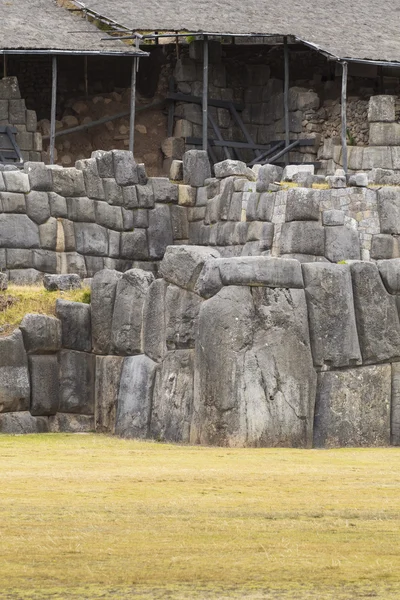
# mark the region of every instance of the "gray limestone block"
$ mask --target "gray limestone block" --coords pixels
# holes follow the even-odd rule
[[[46,416],[55,414],[58,410],[59,398],[59,369],[57,355],[33,355],[29,357],[29,366],[31,389],[31,404],[30,411],[33,416]]]
[[[7,99],[19,99],[21,98],[18,81],[17,77],[4,77],[0,82],[0,98]]]
[[[98,256],[90,256],[86,255],[84,257],[87,273],[87,277],[92,278],[99,271],[103,270],[105,267],[105,258]]]
[[[44,191],[51,192],[53,188],[52,174],[51,170],[47,168],[45,164],[41,162],[30,162],[28,161],[24,163],[24,171],[28,176],[31,190]]]
[[[386,291],[377,266],[371,262],[356,261],[350,265],[353,287],[353,292],[358,335],[361,352],[364,364],[378,363],[400,357],[400,325],[395,298]]]
[[[274,224],[267,222],[254,221],[249,224],[247,235],[247,242],[254,241],[262,241],[262,249],[265,250],[269,249],[272,247],[274,231]]]
[[[57,223],[57,219],[51,216],[45,223],[39,225],[39,229],[40,247],[47,250],[56,250],[57,244],[57,232],[58,228]]]
[[[161,365],[157,370],[154,387],[150,429],[150,436],[157,440],[188,443],[190,439],[190,427],[192,416],[193,406],[194,352],[190,350],[177,350],[179,351],[168,352]]]
[[[25,269],[18,269],[9,271],[9,280],[11,284],[24,286],[37,285],[41,285],[43,281],[43,273],[40,272],[33,268],[29,268]]]
[[[68,168],[50,167],[53,184],[53,192],[65,197],[82,197],[86,196],[86,193],[82,171],[73,167]]]
[[[27,110],[26,113],[26,123],[27,131],[29,132],[36,133],[37,129],[37,118],[36,111],[32,110]]]
[[[286,222],[295,221],[319,221],[319,198],[317,190],[302,188],[293,188],[288,191],[286,207]]]
[[[246,208],[246,221],[253,221],[257,220],[258,207],[260,200],[261,193],[253,192],[248,194],[248,198],[245,204]],[[272,217],[272,212],[271,215]]]
[[[396,234],[400,234],[400,189],[395,187],[384,187],[378,190],[378,209],[381,228],[381,233]]]
[[[32,250],[33,263],[33,267],[39,271],[46,273],[57,273],[58,264],[57,260],[57,255],[55,251],[50,250],[38,249]]]
[[[7,273],[3,272],[0,272],[0,291],[6,291],[8,288],[8,277]]]
[[[393,362],[391,366],[392,369],[391,378],[391,444],[395,446],[400,446],[400,363]]]
[[[147,294],[144,301],[143,312],[142,343],[142,352],[156,362],[160,362],[164,357],[167,351],[166,342],[165,305],[165,298],[167,287],[167,282],[163,279],[157,279],[151,283]]]
[[[128,205],[126,202],[125,206],[131,208],[135,208],[139,207],[144,208],[154,208],[155,202],[153,187],[150,181],[145,185],[139,185],[133,188],[130,194],[136,194],[136,203],[132,200]],[[126,194],[126,190],[130,189],[132,188],[126,188],[124,191],[124,199]]]
[[[9,192],[0,192],[0,200],[3,212],[7,213],[11,213],[26,214],[26,209],[25,196],[24,194]]]
[[[152,177],[149,181],[153,188],[153,192],[154,196],[156,202],[178,203],[178,185],[170,182],[168,178],[160,177]]]
[[[259,196],[259,200],[257,206],[255,218],[254,220],[264,221],[268,221],[268,222],[272,221],[273,214],[275,202],[275,194],[273,194],[268,192],[264,192]]]
[[[390,123],[381,122],[377,123],[370,123],[369,132],[369,145],[380,147],[396,146],[400,145],[400,124],[395,122]],[[389,164],[385,167],[392,168]],[[374,165],[378,167],[382,165]]]
[[[206,261],[198,278],[194,291],[202,297],[207,299],[218,293],[223,286],[219,266],[216,260],[212,259],[213,260]]]
[[[144,163],[139,163],[137,166],[138,179],[138,183],[141,185],[146,185],[148,181],[148,177],[146,171]]]
[[[9,99],[9,124],[26,124],[26,107],[24,99]]]
[[[15,140],[21,151],[31,151],[34,149],[33,144],[33,134],[29,132],[18,132],[15,137]]]
[[[139,183],[138,171],[137,164],[134,159],[132,152],[121,150],[112,150],[113,158],[113,166],[115,179],[118,185],[125,186],[135,185]]]
[[[61,347],[61,326],[60,322],[57,318],[46,315],[34,314],[28,314],[24,316],[19,328],[22,332],[25,349],[30,354],[42,354],[59,351]]]
[[[335,227],[327,227],[325,233],[325,257],[332,262],[338,262],[344,260],[359,260],[361,256],[360,251],[360,245],[359,236],[357,231],[346,226],[339,226]]]
[[[368,177],[367,173],[357,173],[350,176],[349,181],[349,186],[362,187],[368,187]]]
[[[368,112],[368,122],[395,122],[395,101],[396,97],[389,95],[378,95],[376,96],[371,96],[369,101]]]
[[[314,446],[327,448],[342,447],[365,447],[390,445],[391,368],[390,364],[345,370],[319,373],[315,413],[314,436]]]
[[[49,432],[54,433],[89,433],[95,431],[94,415],[63,413],[60,412],[48,418],[49,426]]]
[[[96,432],[115,434],[115,429],[116,414],[118,395],[122,368],[124,357],[108,356],[96,356],[96,363],[95,400],[95,424]]]
[[[120,232],[115,232],[117,231],[110,230],[109,233],[109,254],[110,258],[119,258],[120,256],[120,242],[121,236]],[[107,258],[104,260],[108,260]]]
[[[117,284],[123,275],[115,270],[105,269],[96,273],[93,278],[91,288],[91,318],[92,340],[93,351],[97,354],[111,354],[111,338],[112,322]]]
[[[0,102],[0,120],[6,122],[8,122],[9,114],[9,103],[7,99],[1,99]]]
[[[6,189],[6,188],[2,172],[0,172],[0,191],[5,191]]]
[[[200,210],[204,207],[189,209],[185,208],[187,207],[172,205],[170,207],[171,222],[173,233],[174,240],[183,240],[189,238],[189,230],[188,211],[195,210]]]
[[[105,200],[105,195],[102,178],[100,178],[98,170],[96,158],[89,158],[91,159],[80,160],[76,162],[76,168],[82,171],[85,185],[86,193],[85,195],[92,199]]]
[[[103,184],[105,199],[109,204],[113,205],[120,206],[124,205],[124,199],[123,195],[125,190],[131,190],[133,187],[125,188],[119,186],[116,182],[114,178],[103,178]]]
[[[221,223],[221,222],[216,225],[217,229],[217,233],[216,242],[218,246],[231,246],[233,242],[233,238],[235,230],[236,223],[232,222],[227,222]],[[203,240],[200,241],[204,244]]]
[[[132,225],[131,224],[130,229],[135,228],[148,228],[148,210],[144,209],[135,209],[127,212],[125,209],[125,213],[129,214]],[[173,208],[178,208],[177,206]]]
[[[315,398],[315,373],[313,369],[308,337],[307,314],[303,290],[279,290],[230,286],[224,288],[215,296],[202,304],[199,322],[199,338],[196,344],[195,357],[194,410],[191,429],[191,442],[232,446],[288,446],[307,447],[311,445],[313,410]]]
[[[124,358],[119,388],[115,432],[119,436],[127,438],[145,438],[149,436],[150,423],[152,407],[154,382],[157,364],[147,357],[143,355]]]
[[[381,277],[387,291],[391,294],[400,294],[400,258],[396,258],[389,260],[379,260],[377,264],[379,271]]]
[[[122,212],[121,207],[117,206],[112,206],[105,202],[99,201],[95,201],[94,209],[95,213],[95,221],[100,225],[107,228],[117,230],[123,230],[123,225]]]
[[[61,250],[64,250],[68,252],[76,251],[76,243],[74,223],[66,219],[59,219],[57,227],[57,246],[59,246]]]
[[[136,227],[140,227],[143,225],[137,225],[134,218],[135,210],[127,209],[121,206],[122,220],[122,226],[124,231],[132,231]],[[148,217],[147,212],[143,209],[135,209],[138,211],[142,211],[146,213],[146,216],[140,215],[137,219],[138,222],[144,225],[144,229],[148,227]]]
[[[337,367],[354,366],[361,363],[361,354],[358,339],[354,307],[352,286],[350,269],[348,265],[337,265],[326,263],[306,263],[302,265],[308,309],[312,350],[315,365]]]
[[[112,323],[111,340],[111,346],[113,354],[122,355],[141,354],[141,338],[143,311],[144,303],[150,286],[154,279],[153,274],[137,269],[131,269],[123,274],[122,278],[117,282],[116,292]]]
[[[146,229],[136,229],[131,232],[122,232],[121,237],[120,254],[121,258],[128,259],[145,260],[149,258],[148,239]]]
[[[379,168],[372,168],[368,173],[368,181],[370,184],[395,186],[400,184],[400,175],[398,172],[391,169]],[[398,157],[394,155],[394,154],[398,147],[392,147],[392,151],[393,167],[397,169],[399,168]],[[371,148],[368,150],[373,150],[376,152],[381,149],[375,148]]]
[[[149,255],[150,259],[157,260],[163,258],[166,248],[173,244],[173,235],[171,217],[169,206],[161,204],[156,204],[154,209],[149,212],[149,222],[148,235]],[[1,221],[0,223],[0,233],[1,231]]]
[[[98,256],[108,256],[108,234],[106,229],[95,223],[74,223],[74,227],[76,243],[76,249],[80,254]]]
[[[235,225],[234,235],[233,233],[232,241],[234,245],[242,245],[246,243],[247,237],[247,232],[249,227],[249,223],[247,222],[237,222]]]
[[[65,265],[65,269],[68,274],[76,274],[83,279],[87,276],[87,272],[84,257],[76,252],[67,252],[62,254],[62,260],[61,264]]]
[[[238,192],[233,192],[231,198],[230,204],[227,216],[227,221],[235,221],[237,222],[241,220],[242,212],[242,197],[243,199],[242,193]],[[193,210],[199,210],[198,208]]]
[[[177,246],[169,246],[166,250],[165,254],[160,266],[160,273],[163,278],[169,282],[188,290],[193,291],[200,273],[206,261],[220,257],[220,253],[215,249],[198,246],[182,245]]]
[[[172,160],[172,161],[170,169],[169,176],[172,181],[183,181],[183,161],[181,160]]]
[[[199,311],[202,301],[200,297],[196,294],[182,289],[174,285],[169,285],[166,291],[165,304],[166,336],[166,344],[168,350],[183,349],[194,348],[196,337]]]
[[[32,250],[18,249],[6,249],[6,265],[8,269],[18,269],[33,268],[33,261]]]
[[[183,178],[184,184],[194,187],[201,187],[205,185],[205,180],[211,177],[211,169],[207,151],[199,150],[188,150],[183,156]]]
[[[89,415],[94,415],[95,364],[95,355],[84,352],[79,352],[72,350],[63,350],[59,353],[60,369],[60,390],[59,411],[63,413],[71,413]]]
[[[56,317],[61,321],[62,341],[63,348],[85,352],[90,352],[92,348],[91,335],[91,306],[87,304],[57,299],[56,306]]]
[[[219,179],[232,176],[244,177],[251,181],[255,181],[255,175],[253,171],[247,167],[246,163],[236,160],[227,159],[214,165],[215,177]]]
[[[87,197],[66,197],[68,219],[72,221],[77,222],[92,223],[96,221],[95,212],[95,204],[94,200]]]
[[[297,253],[323,256],[325,248],[325,239],[324,228],[317,222],[293,221],[282,225],[280,244],[280,254],[295,254]]]
[[[26,212],[29,217],[35,222],[40,225],[48,220],[50,216],[50,210],[48,194],[45,192],[35,191],[31,191],[26,197]]]
[[[322,224],[325,226],[340,226],[344,225],[345,219],[345,213],[341,210],[334,209],[330,210],[326,210],[322,212]]]
[[[253,256],[249,257],[227,258],[218,259],[216,263],[219,267],[221,279],[223,285],[231,285],[260,286],[290,288],[303,288],[303,279],[300,262],[292,259],[273,258],[261,256]]]
[[[268,164],[260,167],[258,171],[257,177],[256,192],[268,192],[270,184],[274,184],[276,182],[280,182],[282,178],[283,174],[283,169],[278,166]]]
[[[393,236],[389,234],[376,234],[372,236],[371,253],[371,259],[389,259],[396,258],[400,256],[400,252],[398,242],[398,238]]]
[[[66,198],[57,194],[51,191],[48,195],[51,216],[57,218],[68,218],[67,203]]]
[[[375,146],[371,145],[364,148],[362,168],[364,171],[372,169],[392,169],[392,155],[391,148],[387,146],[373,147]],[[369,179],[370,183],[371,181],[370,177]]]
[[[29,379],[27,355],[24,346],[22,332],[18,329],[10,335],[6,337],[0,338],[0,413],[29,410],[30,400],[30,383]]]
[[[27,411],[22,412],[13,412],[0,414],[0,434],[26,434],[47,433],[49,430],[48,421],[48,417],[34,417]]]
[[[107,151],[99,150],[94,152],[93,152],[91,157],[96,159],[97,163],[97,167],[99,176],[103,178],[114,178],[114,170],[113,155],[112,151]]]
[[[55,274],[51,275],[45,275],[43,282],[45,288],[49,291],[58,291],[56,290],[65,291],[72,290],[81,288],[81,279],[79,274]]]

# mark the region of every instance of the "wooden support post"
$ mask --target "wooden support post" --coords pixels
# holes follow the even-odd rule
[[[284,112],[285,134],[285,147],[288,147],[290,143],[290,132],[289,109],[289,82],[290,78],[289,67],[289,51],[287,37],[284,37]],[[285,163],[288,164],[289,162],[289,155],[287,152],[285,155]]]
[[[135,119],[136,95],[136,86],[137,64],[137,58],[135,57],[132,62],[131,85],[131,91],[130,114],[130,125],[129,148],[130,152],[134,153],[134,141]]]
[[[56,115],[57,86],[57,57],[53,55],[52,60],[52,85],[51,108],[51,116],[50,139],[50,165],[54,164],[55,145]]]
[[[341,141],[342,147],[343,169],[347,177],[348,171],[348,162],[347,139],[347,90],[348,68],[348,63],[344,61],[342,64],[342,82],[341,105]]]
[[[208,60],[209,59],[208,52],[208,37],[204,35],[203,42],[203,83],[202,106],[202,146],[203,150],[207,151],[208,147],[208,73],[209,69]]]

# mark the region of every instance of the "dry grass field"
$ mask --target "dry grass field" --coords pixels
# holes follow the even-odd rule
[[[400,599],[400,448],[322,451],[317,450],[204,448],[122,440],[105,436],[56,434],[35,436],[0,436],[0,599],[159,599],[226,599],[311,600]]]

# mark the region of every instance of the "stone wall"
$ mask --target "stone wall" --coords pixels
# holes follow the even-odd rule
[[[400,443],[399,420],[399,393],[400,325],[398,312],[400,260],[352,261],[348,264],[302,263],[296,260],[261,256],[222,258],[215,249],[187,246],[169,246],[161,264],[160,279],[138,268],[123,273],[107,269],[97,273],[92,282],[92,306],[59,300],[56,309],[57,318],[28,314],[13,335],[0,339],[0,433],[57,431],[99,431],[128,437],[229,446],[299,447],[380,446]]]

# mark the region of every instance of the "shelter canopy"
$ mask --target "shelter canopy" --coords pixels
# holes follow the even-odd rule
[[[0,0],[0,13],[1,17],[0,34],[0,53],[11,52],[58,54],[94,54],[140,56],[146,56],[146,53],[142,52],[119,41],[104,41],[106,34],[80,16],[59,6],[55,0]]]
[[[400,4],[391,0],[285,0],[278,2],[274,0],[229,0],[149,0],[145,3],[141,0],[84,0],[86,7],[134,31],[181,31],[229,34],[270,34],[295,37],[299,40],[309,43],[337,58],[344,59],[392,62],[400,62]]]

